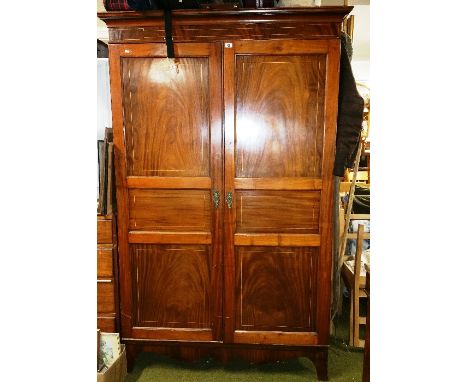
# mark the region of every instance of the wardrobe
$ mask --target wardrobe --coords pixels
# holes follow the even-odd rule
[[[168,61],[163,11],[99,13],[109,28],[109,52],[118,218],[118,249],[121,337],[126,346],[130,365],[139,351],[150,351],[190,360],[210,356],[223,361],[240,357],[256,363],[306,355],[314,362],[320,380],[328,380],[327,363],[330,317],[332,245],[333,170],[337,113],[341,23],[352,7],[293,8],[172,11],[172,25],[175,59]]]

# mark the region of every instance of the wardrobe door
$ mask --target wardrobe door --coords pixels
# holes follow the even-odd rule
[[[336,124],[336,105],[338,82],[339,40],[308,41],[241,41],[225,44],[224,54],[225,130],[225,287],[225,338],[227,342],[302,345],[324,344],[328,341],[331,273],[332,173]]]
[[[110,45],[111,80],[117,187],[122,337],[138,339],[207,341],[219,340],[222,316],[222,274],[220,217],[223,206],[217,203],[215,195],[222,195],[222,134],[221,95],[221,49],[217,44],[199,43],[193,44],[175,44],[176,62],[166,59],[166,44],[140,44]]]

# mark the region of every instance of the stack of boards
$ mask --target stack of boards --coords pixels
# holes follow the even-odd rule
[[[98,158],[98,183],[99,181],[97,204],[97,213],[100,215],[107,215],[112,214],[114,207],[114,184],[113,161],[113,134],[111,128],[106,128],[105,133],[104,140],[97,140]]]

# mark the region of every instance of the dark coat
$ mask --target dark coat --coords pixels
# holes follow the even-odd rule
[[[346,41],[347,36],[343,34],[341,37],[341,49],[338,112],[336,146],[336,151],[333,174],[336,176],[343,177],[345,168],[352,168],[355,160],[361,133],[363,118],[364,102],[363,98],[359,95],[348,55]]]

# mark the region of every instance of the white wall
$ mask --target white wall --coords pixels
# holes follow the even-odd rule
[[[109,38],[108,37],[108,30],[105,23],[97,17],[97,38],[103,41],[107,42]],[[104,12],[106,11],[104,5],[103,0],[97,0],[97,12]]]
[[[370,79],[370,5],[355,5],[351,13],[354,17],[353,46],[353,56],[351,64],[352,66],[354,75],[356,80],[362,82],[369,83]]]
[[[97,61],[97,139],[104,139],[104,133],[105,127],[112,127],[111,107],[110,98],[110,90],[109,73],[108,58],[98,58]]]

